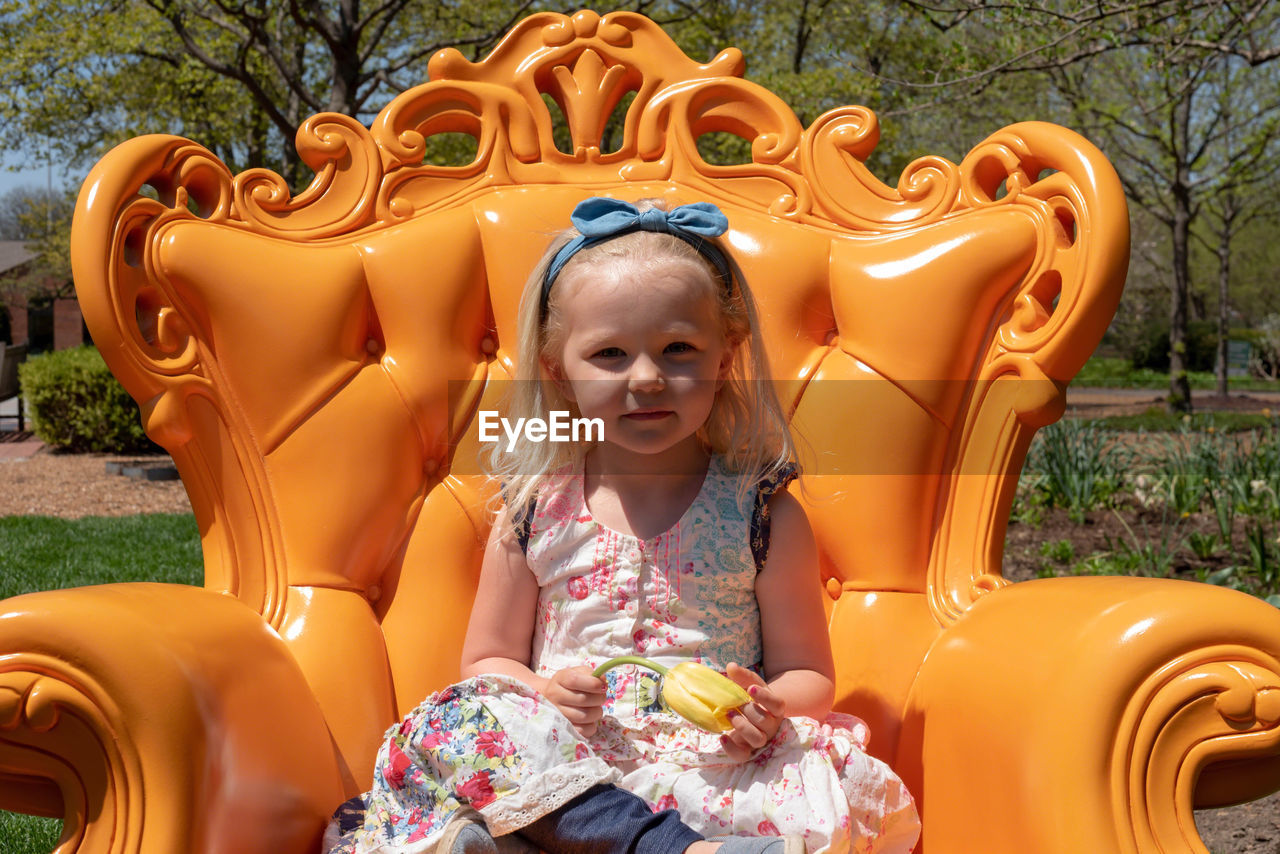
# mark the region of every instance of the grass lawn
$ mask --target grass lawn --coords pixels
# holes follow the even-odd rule
[[[202,583],[202,559],[197,527],[193,515],[145,515],[122,517],[89,517],[78,520],[20,516],[0,517],[0,598],[41,590],[126,581],[160,581],[193,585]],[[61,833],[61,821],[0,811],[0,850],[7,854],[47,854],[54,848]]]
[[[0,599],[32,591],[116,582],[155,581],[188,584],[202,584],[202,559],[197,527],[193,515],[154,515],[118,517],[88,517],[77,520],[32,516],[0,517]]]
[[[1167,371],[1157,371],[1146,368],[1134,368],[1126,358],[1095,356],[1088,360],[1072,382],[1076,386],[1164,389],[1169,388],[1169,375]],[[1280,391],[1280,382],[1245,376],[1228,378],[1228,388],[1230,392],[1264,391]],[[1216,388],[1216,378],[1212,372],[1190,371],[1187,378],[1192,389],[1205,390]]]
[[[49,854],[57,844],[62,824],[60,820],[40,818],[0,811],[0,850],[14,854]]]

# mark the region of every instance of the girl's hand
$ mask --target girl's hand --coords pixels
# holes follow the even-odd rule
[[[593,675],[591,668],[584,664],[556,671],[548,680],[542,692],[544,697],[555,705],[585,738],[594,734],[603,713],[603,705],[606,699],[607,685],[604,680]]]
[[[729,716],[734,729],[720,738],[726,754],[733,762],[744,762],[774,737],[786,715],[786,704],[782,697],[772,690],[758,674],[731,662],[726,669],[726,675],[745,689],[754,700]]]

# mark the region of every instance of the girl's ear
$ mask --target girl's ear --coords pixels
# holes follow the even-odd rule
[[[564,376],[560,365],[553,363],[544,357],[540,361],[540,366],[543,376],[552,382],[563,397],[572,404],[576,402],[571,385]]]
[[[732,346],[727,348],[722,358],[717,375],[717,390],[720,389],[728,378],[732,370],[739,346]]]

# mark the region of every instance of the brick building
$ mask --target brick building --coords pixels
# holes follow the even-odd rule
[[[50,279],[32,293],[30,287],[18,287],[18,281],[30,274],[30,265],[36,256],[27,250],[23,241],[0,241],[0,293],[5,317],[0,318],[0,339],[10,343],[27,343],[32,353],[64,349],[77,346],[89,340],[76,299],[72,297],[60,297],[59,293],[70,293],[69,283]]]

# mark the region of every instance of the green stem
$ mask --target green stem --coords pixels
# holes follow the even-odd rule
[[[605,661],[593,671],[593,675],[598,678],[612,668],[625,664],[635,664],[654,671],[660,675],[665,675],[669,669],[640,656],[622,656]]]

